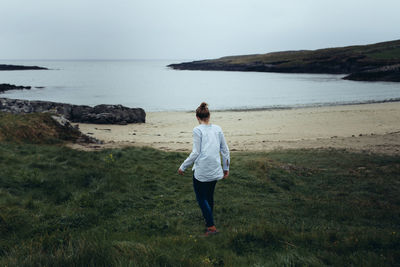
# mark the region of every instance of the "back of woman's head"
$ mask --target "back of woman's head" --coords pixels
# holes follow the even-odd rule
[[[202,102],[198,108],[196,110],[196,115],[199,119],[203,120],[207,120],[210,116],[210,113],[208,108],[208,104],[204,102]]]

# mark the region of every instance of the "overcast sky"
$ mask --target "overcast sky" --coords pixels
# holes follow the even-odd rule
[[[214,58],[229,55],[263,53],[285,50],[311,49],[358,44],[365,44],[400,39],[400,0],[230,0],[45,0],[0,0],[0,59],[195,59]]]

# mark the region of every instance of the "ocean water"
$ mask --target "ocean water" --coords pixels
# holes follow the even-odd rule
[[[47,70],[0,71],[0,83],[6,83],[45,88],[33,88],[29,90],[14,90],[0,95],[4,97],[33,100],[43,100],[88,105],[93,106],[99,104],[120,104],[130,107],[140,107],[148,111],[188,111],[193,110],[203,101],[207,101],[211,110],[274,108],[329,105],[385,101],[392,99],[400,99],[400,84],[387,82],[358,82],[342,80],[343,75],[307,74],[290,74],[243,72],[207,71],[184,71],[167,68],[168,64],[181,62],[186,60],[177,60],[171,61],[157,60],[97,61],[19,61],[1,61],[1,64],[36,65],[51,68]]]

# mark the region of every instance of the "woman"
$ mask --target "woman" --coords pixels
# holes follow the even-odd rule
[[[191,153],[187,159],[182,164],[178,170],[179,175],[183,175],[186,168],[194,163],[193,169],[193,185],[196,198],[205,220],[207,229],[205,234],[206,236],[218,233],[214,223],[213,214],[214,199],[213,198],[215,186],[217,181],[223,178],[227,178],[229,174],[230,156],[229,149],[226,143],[222,130],[219,126],[215,125],[209,123],[210,115],[207,104],[203,102],[196,110],[196,117],[200,125],[193,129],[193,148]],[[223,167],[221,169],[221,158],[220,153],[222,156],[222,163]]]

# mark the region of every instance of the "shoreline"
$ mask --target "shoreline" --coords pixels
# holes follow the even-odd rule
[[[312,108],[335,107],[347,106],[362,105],[376,104],[387,103],[395,103],[400,102],[400,97],[396,98],[392,98],[381,100],[368,100],[362,101],[340,102],[315,103],[313,104],[304,104],[281,106],[277,105],[275,106],[271,106],[248,108],[235,108],[217,109],[213,109],[212,112],[242,112],[263,111],[286,110],[291,110]],[[119,106],[119,104],[100,104],[84,105],[60,102],[49,101],[47,100],[34,99],[16,98],[6,97],[2,96],[13,91],[28,90],[33,88],[38,89],[42,89],[46,87],[41,86],[15,86],[20,88],[4,91],[0,91],[0,99],[6,99],[11,101],[34,102],[39,102],[46,103],[44,102],[59,104],[74,106],[79,106],[94,107],[100,105]],[[194,109],[192,110],[166,110],[146,111],[146,113],[179,112],[191,113],[195,111]],[[9,85],[14,86],[16,85],[10,84],[4,84],[4,83],[0,85]],[[137,107],[127,107],[130,108],[139,108]]]
[[[373,153],[400,154],[400,101],[394,102],[299,108],[279,110],[223,111],[211,111],[211,122],[221,126],[223,130],[231,151],[269,151],[277,149],[318,148],[331,148],[346,149],[354,151],[367,151]],[[70,145],[74,148],[87,150],[133,146],[147,146],[167,151],[181,151],[190,152],[192,144],[192,129],[198,125],[193,112],[173,111],[175,112],[148,112],[145,124],[112,125],[78,124],[83,133],[104,141],[104,145],[92,146]]]
[[[302,104],[290,106],[276,106],[268,107],[252,108],[236,109],[238,108],[228,109],[217,109],[212,112],[233,112],[262,111],[285,110],[289,110],[304,109],[311,108],[334,107],[346,106],[359,105],[377,104],[386,103],[393,103],[400,102],[400,98],[391,98],[384,100],[369,100],[357,102],[330,102],[326,103],[306,104]],[[156,112],[180,112],[178,111],[153,111]],[[185,112],[194,112],[193,111],[182,111]]]

